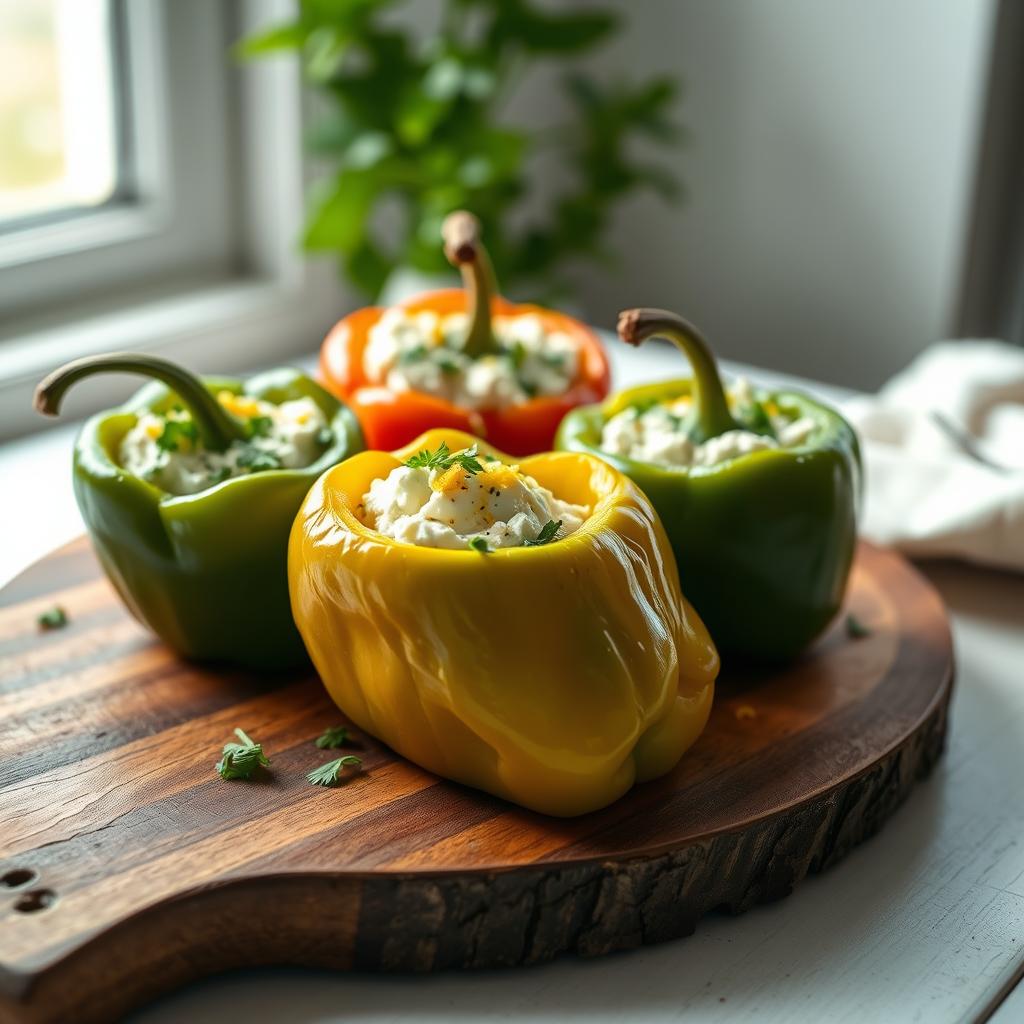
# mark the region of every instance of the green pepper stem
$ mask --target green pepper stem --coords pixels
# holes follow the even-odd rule
[[[676,314],[665,310],[653,308],[637,308],[620,312],[618,324],[618,336],[629,345],[638,346],[649,337],[660,336],[672,341],[688,358],[693,371],[694,439],[699,443],[733,429],[742,429],[732,416],[714,357],[706,340],[695,326]]]
[[[470,324],[463,351],[473,359],[500,351],[493,333],[491,318],[491,300],[496,291],[496,284],[492,265],[488,254],[481,241],[481,227],[477,217],[466,211],[456,211],[446,216],[441,229],[445,254],[450,263],[460,270],[468,297]]]
[[[34,396],[34,407],[45,415],[57,415],[66,391],[79,380],[100,373],[117,372],[137,374],[161,381],[176,393],[191,415],[203,444],[209,450],[223,452],[232,442],[245,439],[246,431],[241,421],[229,413],[206,388],[198,377],[174,363],[152,355],[126,352],[116,352],[73,360],[49,374],[37,387]]]

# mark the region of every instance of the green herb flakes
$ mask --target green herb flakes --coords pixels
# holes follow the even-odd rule
[[[247,431],[250,438],[260,438],[269,436],[273,428],[273,421],[270,416],[262,415],[257,415],[248,419],[247,424]]]
[[[186,450],[192,448],[198,440],[198,430],[194,422],[190,419],[169,419],[164,422],[162,433],[155,439],[156,446],[164,451],[172,452],[181,450],[183,442]]]
[[[524,546],[540,546],[545,545],[557,539],[558,532],[563,525],[561,520],[556,522],[549,520],[542,528],[536,539],[524,541]]]
[[[247,446],[238,457],[237,466],[249,469],[251,473],[278,469],[282,468],[282,463],[279,457],[273,453],[253,446]]]
[[[398,364],[403,365],[421,361],[427,357],[429,353],[428,347],[423,344],[418,344],[402,351],[398,358]]]
[[[458,453],[452,453],[443,440],[436,451],[423,450],[415,454],[405,463],[407,467],[441,470],[449,469],[454,465],[458,465],[468,473],[473,474],[482,472],[483,468],[477,457],[477,446],[474,445]]]

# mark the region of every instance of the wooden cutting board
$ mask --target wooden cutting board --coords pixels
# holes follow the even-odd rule
[[[0,1020],[105,1020],[162,991],[229,966],[286,963],[349,969],[428,970],[534,963],[569,951],[592,955],[689,934],[702,914],[720,907],[734,912],[786,895],[805,874],[829,866],[883,823],[942,752],[952,677],[951,637],[941,601],[930,585],[896,554],[861,544],[848,604],[871,635],[853,639],[840,620],[808,658],[775,675],[724,671],[709,728],[671,776],[641,786],[602,812],[571,820],[549,819],[431,776],[367,737],[357,737],[365,769],[334,790],[312,787],[303,775],[333,755],[312,745],[324,728],[344,721],[312,677],[263,678],[183,663],[148,635],[120,606],[83,539],[50,555],[0,592]],[[238,725],[263,742],[273,770],[256,782],[223,782],[213,770],[222,745]],[[40,633],[36,617],[56,602],[67,609],[69,625]]]

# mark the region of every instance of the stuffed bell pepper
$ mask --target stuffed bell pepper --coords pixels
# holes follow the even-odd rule
[[[431,430],[400,452],[361,452],[325,473],[311,490],[290,534],[289,575],[294,616],[319,674],[333,699],[356,724],[428,770],[545,813],[566,816],[590,812],[615,800],[634,784],[669,772],[701,733],[709,713],[718,665],[717,653],[699,618],[681,594],[670,546],[653,507],[633,483],[601,460],[581,454],[547,452],[518,462],[461,431]]]
[[[461,270],[466,288],[423,293],[393,308],[364,308],[342,319],[326,338],[321,351],[320,372],[326,387],[350,403],[360,420],[369,448],[396,449],[433,426],[464,429],[515,455],[550,450],[559,421],[571,408],[603,399],[608,394],[610,377],[606,355],[594,332],[579,321],[552,310],[530,305],[515,305],[496,295],[492,267],[479,236],[479,224],[472,215],[461,211],[447,217],[442,230],[447,259]]]
[[[53,373],[36,389],[36,407],[44,413],[56,414],[66,390],[83,377],[110,372],[140,374],[154,379],[123,406],[95,416],[84,425],[75,444],[73,470],[77,502],[103,568],[130,611],[168,645],[186,656],[272,670],[305,663],[306,655],[290,614],[286,570],[288,530],[308,489],[321,472],[361,448],[360,430],[351,412],[311,379],[291,369],[275,369],[246,381],[196,377],[171,362],[144,354],[115,353],[73,361]]]
[[[638,387],[568,415],[559,432],[557,447],[599,456],[636,481],[658,510],[675,552],[683,589],[706,623],[720,650],[758,661],[780,661],[799,654],[827,627],[841,604],[855,546],[860,464],[855,432],[836,411],[796,391],[758,391],[742,380],[726,392],[709,348],[697,330],[681,318],[664,310],[638,309],[621,314],[619,336],[633,346],[656,334],[674,342],[690,360],[694,377]]]

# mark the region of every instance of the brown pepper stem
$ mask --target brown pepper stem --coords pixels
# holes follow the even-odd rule
[[[706,340],[696,327],[675,313],[657,308],[633,308],[620,313],[617,328],[619,337],[629,345],[637,347],[651,336],[662,336],[670,340],[684,353],[690,362],[693,373],[692,395],[694,411],[694,423],[690,433],[692,440],[699,443],[728,431],[743,428],[735,420],[730,411],[715,359]]]
[[[493,268],[489,256],[481,241],[481,228],[478,218],[466,211],[455,211],[445,218],[441,231],[446,259],[460,270],[468,297],[470,324],[463,351],[472,358],[500,351],[493,333],[491,318],[491,299],[496,290]]]
[[[223,451],[234,441],[246,439],[245,426],[221,406],[196,376],[176,364],[162,358],[142,353],[115,352],[73,360],[52,372],[36,387],[33,403],[36,410],[47,415],[57,415],[65,393],[76,381],[95,374],[115,372],[137,374],[158,380],[174,391],[191,414],[204,447],[213,451]]]

